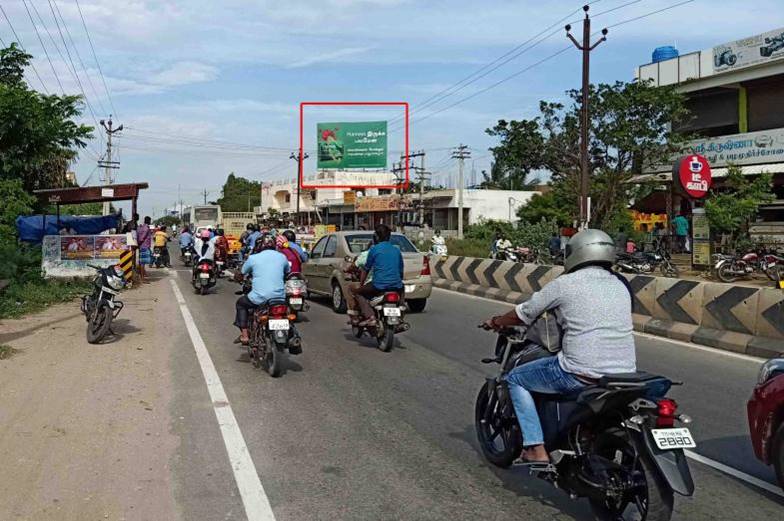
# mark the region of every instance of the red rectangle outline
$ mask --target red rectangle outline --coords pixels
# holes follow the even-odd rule
[[[304,108],[306,105],[315,106],[404,106],[404,125],[405,157],[409,155],[409,102],[357,102],[359,101],[348,102],[326,101],[328,102],[300,102],[300,109],[299,155],[298,168],[298,178],[300,189],[339,188],[353,189],[359,187],[356,185],[304,185],[303,165],[304,125]],[[405,169],[405,183],[390,185],[371,185],[370,188],[385,189],[408,189],[409,185],[409,162],[406,160]]]

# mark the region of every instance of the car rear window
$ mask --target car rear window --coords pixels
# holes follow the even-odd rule
[[[367,234],[357,234],[347,235],[346,240],[350,251],[354,254],[360,253],[371,245],[372,245],[373,235],[369,233]],[[416,247],[403,235],[392,235],[390,241],[394,245],[398,247],[403,253],[416,253],[417,251]]]

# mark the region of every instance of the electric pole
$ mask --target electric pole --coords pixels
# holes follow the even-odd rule
[[[464,160],[470,158],[471,154],[467,146],[460,144],[455,150],[452,155],[452,158],[459,160],[459,170],[457,187],[458,195],[458,239],[463,239],[463,196],[464,174]]]
[[[581,170],[579,188],[579,229],[587,228],[589,221],[589,176],[590,172],[588,152],[589,142],[589,128],[590,124],[589,109],[590,73],[590,53],[601,43],[606,41],[607,29],[602,29],[602,37],[592,45],[590,41],[591,33],[591,22],[588,12],[590,7],[586,4],[583,8],[585,15],[583,22],[583,33],[582,44],[570,33],[571,25],[566,25],[565,29],[569,38],[578,50],[582,51],[582,95],[581,118],[580,155]]]
[[[120,162],[112,161],[112,137],[114,134],[123,130],[123,124],[116,128],[113,128],[113,122],[110,115],[108,122],[104,120],[100,120],[100,124],[106,131],[107,137],[106,160],[98,160],[98,167],[104,168],[104,174],[101,180],[103,186],[107,186],[113,184],[113,181],[111,171],[119,169]],[[110,209],[110,203],[107,201],[103,203],[102,215],[109,215]]]
[[[300,212],[300,204],[301,178],[301,174],[300,155],[292,152],[289,158],[296,161],[298,166],[297,171],[297,189],[296,204],[297,224],[301,225]],[[306,159],[310,156],[306,153],[302,153],[302,160]]]
[[[207,203],[207,197],[208,193],[206,189],[207,188],[203,189],[203,199],[205,206]]]

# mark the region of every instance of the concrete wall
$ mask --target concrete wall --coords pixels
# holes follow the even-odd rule
[[[774,357],[784,353],[784,291],[772,288],[760,288],[727,284],[638,275],[627,277],[633,292],[633,317],[635,329],[648,333],[761,357]],[[543,266],[465,257],[448,257],[432,263],[434,283],[439,287],[515,303],[527,299],[531,294],[562,273],[563,269],[558,266]]]

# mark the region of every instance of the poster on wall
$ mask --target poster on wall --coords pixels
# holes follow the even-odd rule
[[[60,253],[61,259],[68,260],[90,259],[94,258],[95,245],[94,236],[90,235],[64,236],[60,238]]]
[[[747,38],[719,45],[713,48],[713,69],[716,73],[748,67],[784,57],[784,28],[778,29]]]
[[[95,258],[110,259],[119,259],[123,251],[127,249],[126,238],[124,235],[110,235],[106,236],[95,236]]]
[[[368,122],[317,123],[317,168],[322,169],[383,168],[387,167],[387,121],[382,121]]]

